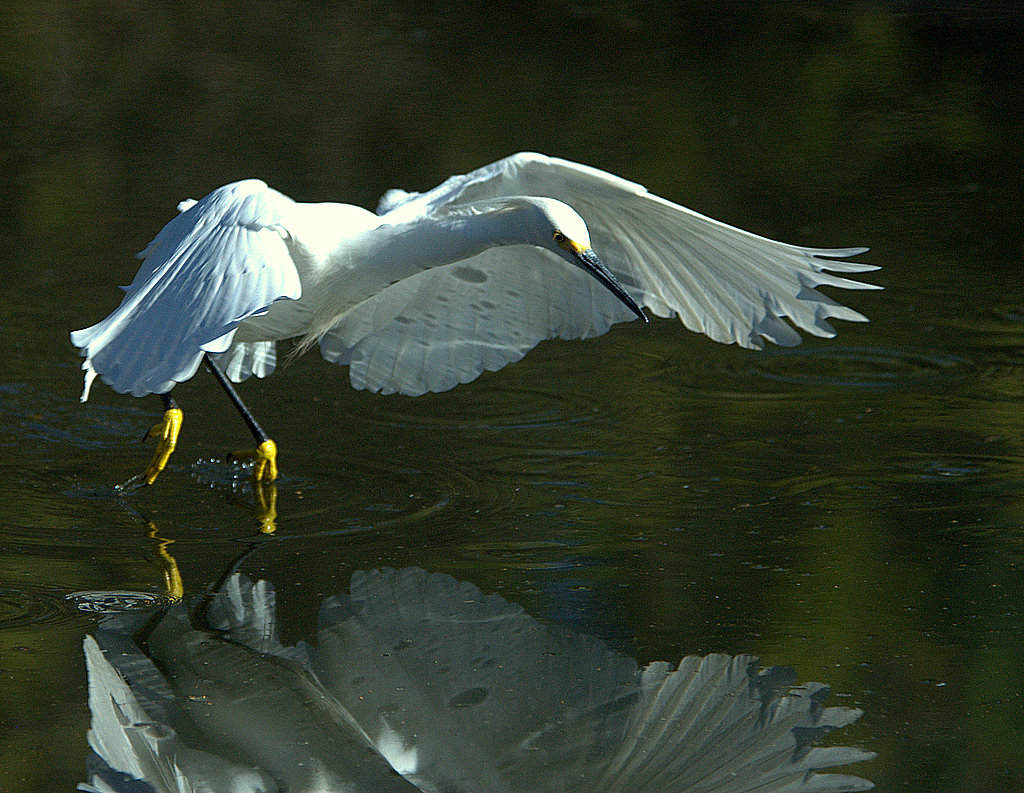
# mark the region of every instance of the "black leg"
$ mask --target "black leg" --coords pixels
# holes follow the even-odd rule
[[[209,354],[205,354],[205,364],[214,375],[225,392],[236,408],[258,444],[268,441],[269,437],[244,403],[230,381],[213,360]]]
[[[276,454],[276,444],[269,437],[246,406],[229,380],[207,353],[204,358],[208,368],[214,375],[255,438],[257,446],[254,451],[229,455],[229,459],[254,459],[253,477],[256,482],[267,483],[274,481],[277,477]]]

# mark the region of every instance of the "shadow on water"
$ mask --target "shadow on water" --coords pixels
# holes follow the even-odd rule
[[[82,791],[242,790],[607,791],[787,791],[797,793],[857,791],[873,787],[865,779],[826,771],[875,756],[859,748],[814,746],[833,731],[857,720],[860,710],[823,705],[830,689],[819,683],[798,684],[793,669],[762,666],[755,656],[686,656],[677,667],[659,661],[642,667],[594,638],[539,623],[521,607],[450,576],[415,568],[356,571],[347,591],[322,601],[312,642],[281,643],[284,622],[270,581],[254,581],[235,570],[260,549],[260,540],[244,550],[206,595],[182,599],[181,581],[168,543],[152,534],[164,570],[169,603],[154,609],[152,594],[123,592],[81,592],[69,597],[83,610],[104,614],[96,631],[84,639],[91,716],[89,778]]]

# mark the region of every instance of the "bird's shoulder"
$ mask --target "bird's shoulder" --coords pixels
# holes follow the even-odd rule
[[[161,260],[201,240],[219,236],[233,229],[261,232],[266,229],[279,230],[281,222],[291,211],[295,204],[293,200],[258,179],[245,179],[218,187],[199,200],[187,199],[178,204],[179,214],[166,224],[146,248],[137,254],[137,258],[147,260],[154,257]]]
[[[428,215],[461,200],[471,200],[482,191],[490,193],[490,197],[510,193],[502,187],[502,182],[507,182],[522,169],[549,160],[543,155],[531,152],[522,152],[513,154],[469,172],[450,176],[434,188],[419,193],[397,188],[387,189],[378,203],[376,211],[378,215],[392,214],[392,218],[403,215]]]
[[[296,201],[259,179],[251,178],[230,183],[217,188],[198,201],[190,199],[181,202],[178,207],[180,212],[137,257],[145,259],[158,252],[168,253],[197,240],[218,238],[234,240],[230,248],[236,253],[255,243],[256,238],[244,233],[269,234],[279,237],[288,245],[295,245],[307,252],[331,249],[339,240],[374,227],[380,222],[375,214],[354,205],[329,202],[308,203]],[[236,234],[243,231],[243,236],[222,236]]]
[[[321,257],[330,256],[345,240],[355,238],[381,224],[381,217],[356,205],[329,202],[319,203],[295,203],[281,219],[280,226],[286,234],[286,241],[292,246],[297,246],[304,256]]]
[[[572,204],[579,199],[590,200],[607,197],[619,200],[649,196],[646,187],[595,167],[531,151],[512,154],[467,173],[450,177],[435,188],[423,194],[412,194],[397,206],[409,208],[415,207],[423,211],[436,210],[452,204],[506,196],[521,195],[545,196],[559,199]]]
[[[189,207],[186,211],[198,211],[216,218],[221,225],[238,225],[254,229],[264,228],[278,224],[297,204],[294,200],[259,179],[251,178],[230,183],[214,190],[201,200]]]

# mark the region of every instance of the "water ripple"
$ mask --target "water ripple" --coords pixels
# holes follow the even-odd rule
[[[941,382],[945,388],[953,380],[972,376],[976,370],[974,364],[966,358],[942,353],[863,347],[830,347],[826,349],[796,348],[771,350],[757,357],[747,370],[751,376],[774,382],[803,385],[820,385],[880,391]]]
[[[543,429],[589,421],[596,412],[594,405],[577,398],[572,392],[524,386],[520,388],[497,388],[446,392],[444,411],[438,411],[432,396],[420,397],[416,401],[401,397],[360,400],[354,412],[364,419],[384,426],[406,428],[500,430]]]
[[[118,590],[76,591],[65,596],[66,600],[76,606],[79,611],[98,614],[115,614],[130,611],[149,610],[159,608],[170,604],[174,601],[165,595],[136,591]]]
[[[1017,326],[1024,326],[1024,304],[1013,304],[1009,305],[995,306],[990,309],[992,315],[997,319],[1003,322]],[[1020,327],[1014,329],[1020,332]]]
[[[574,569],[580,565],[577,559],[590,557],[597,551],[597,547],[586,544],[568,544],[564,542],[537,540],[493,540],[465,544],[460,547],[460,552],[467,558],[476,562],[507,569],[534,571],[560,569]]]
[[[59,594],[36,584],[26,584],[16,589],[0,589],[0,630],[7,630],[32,626],[53,625],[70,621],[71,613],[64,603],[64,598]]]
[[[22,383],[0,384],[0,413],[4,416],[8,431],[17,439],[17,443],[30,441],[90,451],[122,447],[126,438],[141,438],[152,421],[132,402],[114,405],[91,403],[84,408],[77,398],[41,391]]]
[[[476,517],[492,517],[506,508],[511,501],[511,494],[497,482],[478,471],[472,473],[454,468],[432,471],[389,463],[386,459],[362,460],[347,459],[343,465],[327,466],[332,472],[330,476],[308,477],[282,474],[276,483],[279,494],[278,507],[278,526],[292,529],[302,526],[304,535],[318,526],[330,526],[328,533],[340,533],[410,524],[440,515],[471,511]],[[194,479],[209,488],[248,500],[254,499],[253,487],[248,467],[211,459],[201,459],[191,464],[190,470]],[[340,500],[339,493],[348,494]]]
[[[952,451],[940,454],[923,452],[903,451],[896,454],[885,471],[864,471],[838,474],[824,472],[792,478],[776,483],[783,491],[795,496],[839,502],[846,498],[860,498],[866,493],[873,493],[877,496],[899,492],[904,509],[937,513],[949,510],[968,510],[999,506],[1005,499],[1006,483],[1019,478],[1024,470],[1024,459],[1010,455],[957,453]],[[946,505],[935,501],[936,487],[949,488],[950,500]]]
[[[970,480],[974,483],[991,482],[995,487],[999,487],[1019,476],[1024,469],[1024,460],[1010,455],[976,454],[946,454],[939,456],[922,452],[903,452],[894,464],[896,481],[952,482]]]

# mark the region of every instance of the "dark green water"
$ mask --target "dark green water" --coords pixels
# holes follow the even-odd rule
[[[257,511],[249,485],[219,460],[247,436],[212,380],[201,376],[175,390],[187,418],[179,451],[157,485],[122,502],[111,489],[144,466],[149,451],[136,442],[158,414],[158,400],[122,397],[97,384],[89,404],[79,405],[80,367],[66,333],[104,317],[137,267],[133,257],[171,216],[176,202],[237,178],[257,175],[298,200],[340,200],[372,207],[386,187],[419,189],[517,150],[537,150],[603,167],[714,217],[794,244],[870,247],[884,292],[841,295],[872,323],[840,326],[838,338],[759,353],[716,345],[670,321],[618,326],[598,340],[544,343],[519,363],[446,393],[411,399],[353,392],[343,371],[310,354],[241,390],[281,447],[276,531],[241,562],[244,573],[274,581],[290,642],[309,635],[321,597],[346,589],[352,571],[385,565],[445,572],[522,605],[536,619],[598,636],[643,663],[711,652],[751,653],[834,687],[834,702],[866,711],[840,738],[879,756],[849,769],[885,790],[1012,791],[1024,789],[1021,670],[1024,622],[1024,273],[1021,262],[1021,17],[1017,12],[920,4],[676,8],[673,4],[416,5],[410,4],[154,4],[5,4],[0,25],[0,296],[3,309],[0,388],[0,790],[69,790],[84,778],[89,719],[81,641],[97,622],[64,598],[76,590],[163,590],[150,524],[168,541],[189,592],[204,592],[257,537]]]

